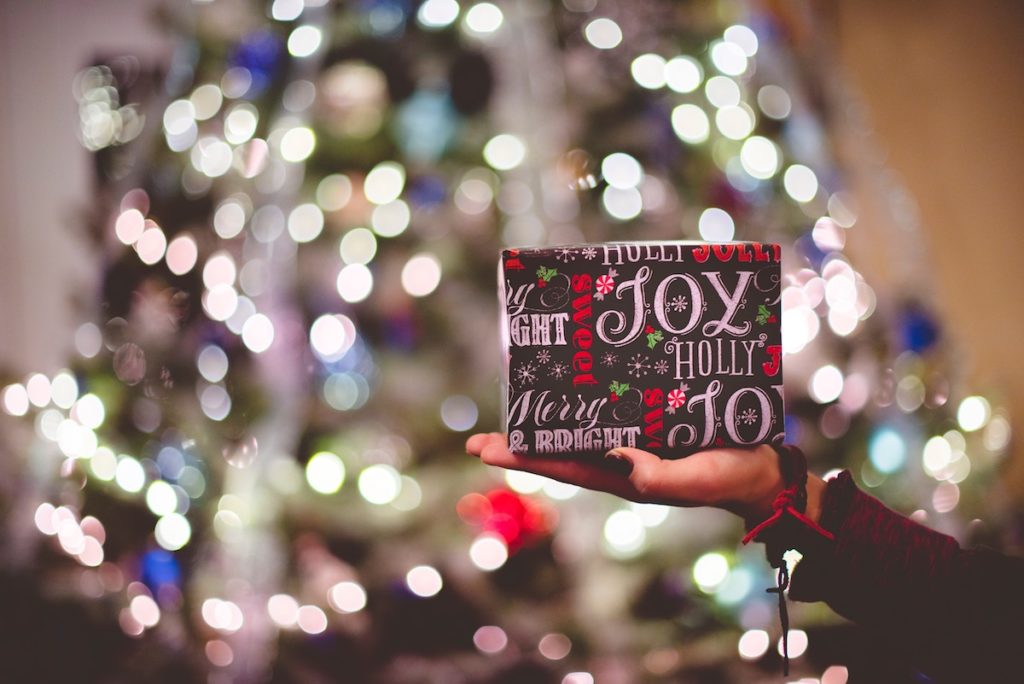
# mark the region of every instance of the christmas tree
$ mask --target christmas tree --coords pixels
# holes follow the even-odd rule
[[[8,440],[13,459],[6,475],[8,648],[16,680],[463,682],[777,681],[779,630],[762,549],[738,547],[740,524],[718,512],[633,504],[535,476],[487,470],[462,453],[466,431],[497,429],[500,407],[496,261],[502,247],[645,239],[755,240],[782,243],[787,437],[804,448],[817,472],[846,468],[890,505],[960,537],[999,532],[969,521],[997,513],[987,495],[1010,437],[1007,417],[949,372],[951,349],[928,302],[911,292],[875,293],[844,250],[858,219],[827,133],[837,100],[791,48],[786,15],[744,2],[516,2],[279,0],[254,3],[221,1],[169,8],[159,19],[180,36],[180,47],[161,74],[142,71],[123,58],[89,66],[75,78],[82,142],[95,158],[96,186],[92,233],[105,270],[101,292],[80,295],[86,322],[73,333],[78,356],[54,376],[10,372],[2,397],[6,414],[26,418]],[[819,605],[795,605],[789,647],[797,674],[844,682],[846,669],[888,673],[884,655],[863,654],[864,636]],[[27,662],[48,641],[68,658]]]

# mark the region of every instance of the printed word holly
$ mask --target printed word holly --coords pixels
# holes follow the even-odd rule
[[[753,340],[726,340],[717,338],[709,340],[705,339],[696,341],[690,340],[681,341],[673,339],[665,343],[665,351],[675,356],[675,379],[679,380],[713,376],[754,376],[753,355],[757,342]]]

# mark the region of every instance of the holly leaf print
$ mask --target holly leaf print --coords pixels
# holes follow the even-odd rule
[[[620,398],[629,388],[629,383],[621,383],[617,381],[613,381],[609,386],[609,390],[614,394]]]
[[[551,279],[558,273],[556,268],[550,268],[542,266],[537,269],[536,274],[538,278],[546,282],[550,282]]]

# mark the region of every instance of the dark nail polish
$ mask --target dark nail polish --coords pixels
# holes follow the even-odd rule
[[[631,474],[634,464],[618,451],[613,449],[605,455],[605,461],[610,469],[618,474],[627,475]]]

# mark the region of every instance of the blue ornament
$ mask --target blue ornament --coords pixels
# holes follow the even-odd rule
[[[911,305],[902,312],[898,323],[900,338],[903,347],[916,353],[920,353],[928,349],[936,343],[940,334],[938,323],[932,318],[928,312],[917,306]]]
[[[796,444],[800,442],[803,429],[802,421],[796,416],[787,413],[784,417],[784,427],[786,442],[792,444]]]
[[[431,163],[439,159],[455,137],[458,126],[458,117],[447,92],[431,90],[418,90],[399,107],[394,120],[394,135],[401,150],[412,162]]]
[[[398,38],[404,31],[406,21],[411,11],[410,0],[362,0],[359,4],[369,29],[373,34],[390,38]]]
[[[431,207],[441,204],[446,198],[446,187],[443,179],[437,176],[419,176],[410,183],[406,194],[411,203],[419,207]]]
[[[171,553],[162,549],[152,549],[143,554],[141,561],[142,568],[141,579],[154,595],[157,595],[161,587],[168,585],[181,586],[181,568],[175,556]]]
[[[806,231],[796,240],[795,245],[799,253],[804,256],[815,270],[820,270],[824,260],[828,253],[822,250],[815,242],[812,237],[811,231]]]
[[[251,85],[244,95],[249,98],[256,97],[266,90],[272,81],[282,62],[284,47],[280,36],[270,30],[262,30],[247,34],[229,53],[227,63],[232,67],[242,67],[250,73]]]
[[[415,347],[419,334],[418,327],[409,310],[399,312],[388,317],[384,321],[384,334],[387,346],[392,350],[412,351]]]

